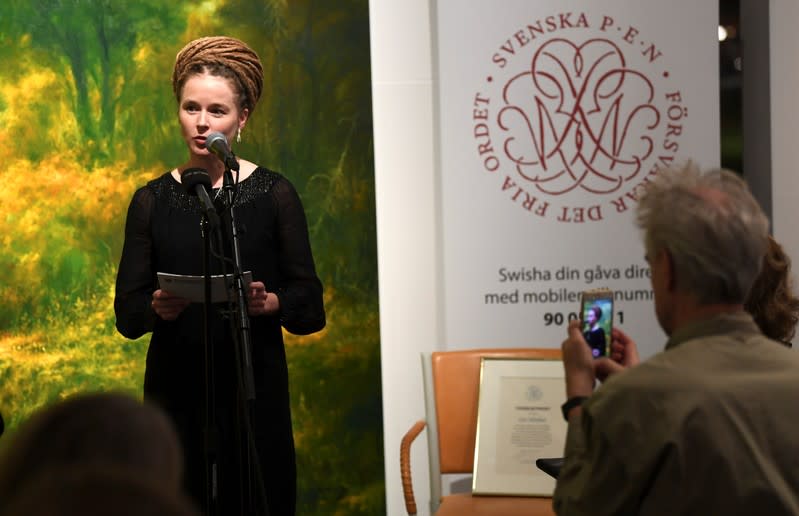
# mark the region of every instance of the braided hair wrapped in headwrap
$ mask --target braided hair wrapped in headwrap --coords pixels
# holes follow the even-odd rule
[[[172,79],[173,91],[179,103],[183,86],[189,77],[206,72],[218,76],[226,77],[234,82],[239,98],[239,108],[252,112],[260,97],[263,85],[263,69],[258,55],[245,43],[235,38],[224,36],[210,36],[197,39],[190,42],[177,54]]]

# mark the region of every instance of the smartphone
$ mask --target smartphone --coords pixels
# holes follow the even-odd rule
[[[581,295],[580,308],[583,335],[592,353],[593,357],[597,358],[610,355],[611,335],[614,314],[613,305],[613,291],[604,288],[584,291]]]

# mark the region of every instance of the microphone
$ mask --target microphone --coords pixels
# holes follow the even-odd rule
[[[189,194],[198,197],[202,205],[204,214],[213,228],[219,227],[219,218],[213,203],[208,195],[208,191],[211,187],[211,179],[206,169],[193,167],[185,169],[181,174],[181,183]]]
[[[206,149],[216,155],[225,165],[228,169],[232,170],[239,171],[239,164],[235,156],[231,150],[226,138],[221,132],[213,132],[206,137],[205,145]]]

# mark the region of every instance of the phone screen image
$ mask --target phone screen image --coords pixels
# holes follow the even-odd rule
[[[583,325],[582,329],[584,338],[591,349],[592,357],[597,358],[609,355],[610,349],[613,314],[613,291],[591,291],[582,293],[581,312]]]

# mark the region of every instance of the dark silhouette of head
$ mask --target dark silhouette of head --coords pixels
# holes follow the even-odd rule
[[[166,415],[159,409],[122,393],[91,393],[76,395],[38,410],[14,432],[4,437],[2,454],[0,458],[0,501],[7,500],[40,472],[56,467],[109,466],[150,478],[176,490],[180,489],[183,470],[182,450],[176,433]]]
[[[158,481],[156,477],[146,475],[113,465],[106,464],[86,466],[53,466],[42,470],[28,480],[10,499],[0,502],[0,516],[34,515],[39,516],[144,516],[200,516],[200,512],[189,498],[180,490]]]

